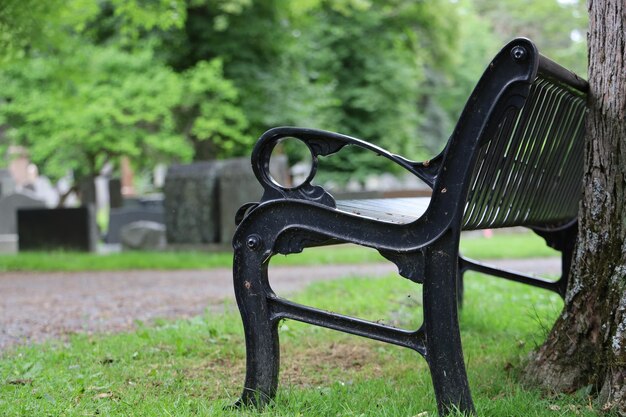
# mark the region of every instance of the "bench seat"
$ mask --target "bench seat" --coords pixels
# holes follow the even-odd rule
[[[414,198],[405,198],[371,199],[339,200],[335,203],[338,210],[380,221],[389,223],[406,224],[418,219],[425,213],[431,200],[431,197],[418,197]]]

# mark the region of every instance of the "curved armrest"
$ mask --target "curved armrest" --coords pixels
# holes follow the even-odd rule
[[[265,201],[286,198],[314,201],[328,206],[335,207],[334,199],[321,187],[312,185],[311,182],[317,172],[318,156],[326,156],[337,152],[347,145],[354,145],[371,151],[392,161],[423,180],[432,186],[440,165],[441,155],[430,161],[418,163],[391,153],[382,148],[357,138],[332,132],[307,128],[289,127],[277,127],[269,130],[262,135],[255,146],[252,155],[252,166],[255,174],[265,191],[261,202]],[[312,158],[312,166],[310,174],[302,184],[296,187],[290,188],[283,187],[272,178],[269,172],[269,165],[272,152],[277,143],[287,137],[299,139],[309,148]]]

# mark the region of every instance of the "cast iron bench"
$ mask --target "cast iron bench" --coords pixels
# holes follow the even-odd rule
[[[244,326],[247,355],[247,370],[244,390],[237,404],[261,406],[273,398],[277,390],[279,367],[278,323],[282,319],[292,319],[413,349],[422,355],[428,362],[440,415],[456,408],[466,413],[474,413],[463,357],[458,323],[457,308],[463,272],[473,270],[548,289],[564,297],[575,236],[583,170],[584,119],[587,83],[571,72],[541,55],[531,41],[521,38],[509,43],[491,62],[472,93],[453,133],[441,154],[427,162],[413,162],[362,140],[335,133],[304,128],[282,127],[269,130],[259,140],[252,153],[252,169],[265,190],[261,202],[244,205],[236,216],[239,224],[234,237],[234,287]],[[347,243],[373,248],[398,266],[399,274],[423,286],[423,325],[411,331],[324,311],[295,303],[275,295],[268,279],[268,264],[272,255],[299,253],[306,247]],[[432,197],[426,198],[337,201],[321,187],[312,184],[318,157],[333,154],[346,145],[359,146],[389,159],[432,186]],[[523,226],[531,228],[562,253],[562,277],[555,282],[494,268],[460,257],[459,242],[461,230]],[[274,181],[269,171],[269,161],[275,144],[288,137],[299,139],[307,145],[312,155],[313,168],[305,183],[288,189]]]

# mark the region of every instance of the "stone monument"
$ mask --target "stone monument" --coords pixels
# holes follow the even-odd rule
[[[230,244],[235,228],[235,213],[240,206],[247,202],[258,201],[262,195],[262,189],[253,173],[249,157],[196,163],[188,165],[174,165],[168,169],[164,185],[165,205],[165,218],[167,241],[171,244],[222,244],[226,246]],[[279,173],[277,180],[283,184],[288,175],[286,157],[279,156],[272,159],[272,172]]]

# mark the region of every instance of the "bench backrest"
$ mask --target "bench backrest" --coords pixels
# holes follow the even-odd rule
[[[504,227],[521,225],[532,226],[557,227],[576,218],[582,189],[583,164],[587,83],[569,71],[539,54],[535,46],[529,40],[520,38],[509,43],[492,61],[471,95],[440,160],[433,190],[433,198],[426,222],[444,223],[446,217],[453,212],[464,230]]]
[[[524,105],[521,109],[510,108],[502,118],[497,128],[486,139],[479,149],[469,188],[463,221],[464,229],[474,229],[520,225],[547,225],[567,221],[576,217],[581,193],[581,182],[583,171],[585,97],[559,83],[539,75],[532,84]]]

